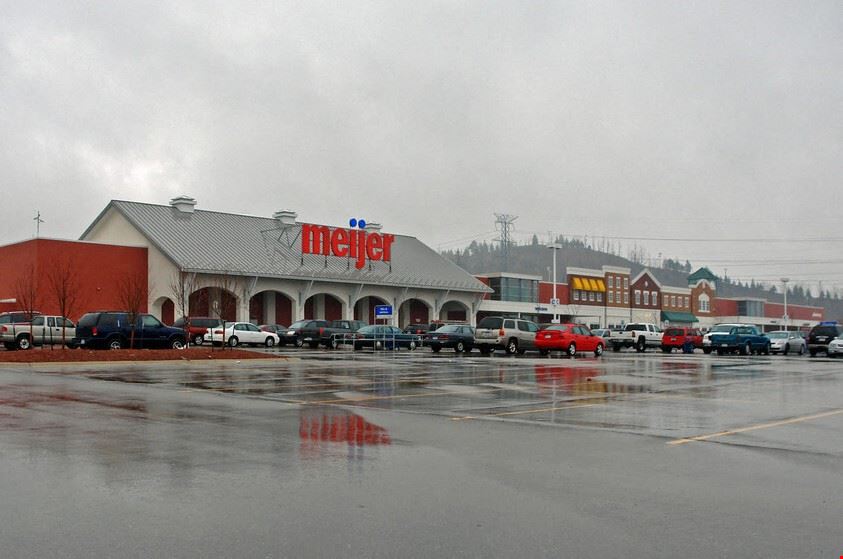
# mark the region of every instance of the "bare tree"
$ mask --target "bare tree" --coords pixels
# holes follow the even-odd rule
[[[219,298],[215,307],[215,316],[221,320],[222,324],[222,348],[224,349],[227,343],[226,334],[226,318],[234,311],[236,311],[236,300],[233,295],[241,291],[239,278],[226,273],[218,275],[215,279],[214,286],[219,290],[218,294]]]
[[[38,278],[35,265],[30,263],[21,273],[15,282],[14,287],[15,297],[20,309],[25,312],[30,320],[36,312],[39,303]]]
[[[76,264],[71,258],[64,258],[51,265],[50,270],[47,275],[48,284],[53,297],[54,297],[60,314],[62,318],[67,319],[76,311],[76,307],[80,290],[80,284]],[[66,329],[63,323],[62,328],[62,346],[66,346]]]
[[[170,289],[176,305],[179,310],[184,321],[184,326],[185,338],[190,344],[191,340],[189,332],[190,324],[190,320],[188,314],[189,298],[195,287],[195,274],[189,273],[181,269],[174,271],[170,279]]]
[[[130,323],[131,332],[130,337],[130,348],[134,347],[135,332],[137,320],[145,303],[147,302],[149,290],[147,281],[147,277],[145,273],[138,272],[122,277],[118,283],[118,298],[123,310],[127,313],[127,319]]]

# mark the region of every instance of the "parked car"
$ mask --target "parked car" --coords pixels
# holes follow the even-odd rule
[[[607,338],[611,337],[611,330],[608,328],[600,328],[598,329],[592,329],[591,332],[596,336],[598,336],[604,339],[604,343]]]
[[[360,329],[354,334],[353,341],[353,346],[354,350],[359,350],[365,347],[371,347],[375,349],[398,349],[403,346],[413,351],[419,345],[420,339],[418,335],[404,332],[398,327],[386,325],[370,325]]]
[[[537,324],[528,320],[497,316],[483,318],[475,329],[475,345],[483,355],[488,355],[496,349],[503,349],[509,354],[522,354],[526,351],[536,349],[535,342],[535,335],[540,330]]]
[[[33,317],[40,315],[42,314],[37,311],[30,313],[26,311],[10,311],[6,312],[0,313],[0,325],[22,323],[29,323]]]
[[[829,354],[829,346],[832,340],[843,336],[843,326],[835,322],[824,322],[812,328],[809,334],[807,343],[809,352],[812,357],[821,352]]]
[[[728,333],[713,333],[710,338],[712,347],[721,355],[725,353],[731,353],[736,351],[743,355],[749,355],[753,353],[766,354],[770,354],[770,339],[761,333],[757,327],[752,325],[733,326]]]
[[[603,337],[595,335],[586,325],[568,323],[566,324],[554,324],[549,326],[535,335],[535,344],[541,355],[548,355],[550,351],[565,351],[571,358],[578,352],[593,352],[595,356],[602,356],[605,345]]]
[[[454,349],[456,353],[470,352],[473,348],[475,339],[474,330],[471,326],[451,324],[442,326],[436,330],[427,334],[424,338],[424,343],[430,346],[432,351],[436,353],[440,352],[442,348],[450,348]]]
[[[662,338],[662,331],[658,325],[650,323],[631,323],[626,325],[622,332],[612,336],[609,341],[614,352],[619,352],[623,348],[628,348],[633,347],[638,352],[645,352],[647,348],[651,348],[660,347]]]
[[[289,327],[284,325],[278,324],[263,324],[258,327],[263,331],[267,332],[271,332],[281,336],[283,332],[288,331]]]
[[[683,350],[687,347],[692,351],[697,348],[702,348],[703,342],[703,337],[701,332],[698,328],[680,327],[669,327],[664,332],[662,338],[661,348],[664,353],[671,353],[674,349]]]
[[[222,328],[222,324],[215,328],[210,329],[205,335],[205,341],[217,346],[221,346],[225,343],[231,347],[235,347],[242,344],[255,345],[263,345],[267,347],[273,347],[279,343],[279,336],[274,333],[261,330],[257,325],[246,322],[234,322],[232,323],[225,323],[225,329]]]
[[[837,337],[829,342],[827,349],[827,355],[830,357],[837,357],[843,354],[843,337]]]
[[[409,324],[404,327],[403,332],[415,334],[423,336],[427,334],[436,330],[444,325],[444,322],[434,321],[429,323]]]
[[[291,329],[296,331],[296,339],[294,343],[297,347],[301,347],[305,344],[314,349],[318,347],[326,330],[330,327],[330,322],[326,320],[307,320],[302,322],[296,329],[292,325],[288,331],[288,335]]]
[[[770,349],[773,354],[781,353],[785,355],[792,352],[802,355],[807,351],[807,344],[805,340],[799,332],[791,331],[773,331],[765,334],[770,338]]]
[[[188,324],[188,334],[187,338],[195,345],[201,345],[209,328],[215,328],[222,324],[222,320],[218,318],[206,317],[180,317],[173,323],[173,327],[184,329],[186,324]]]
[[[133,325],[129,318],[128,313],[120,311],[101,311],[84,314],[76,325],[76,336],[71,342],[80,347],[117,349],[128,348],[133,340],[134,348],[166,348],[181,349],[185,347],[185,336],[182,329],[166,326],[153,316],[149,314],[138,314]]]
[[[75,336],[75,324],[65,317],[57,316],[46,316],[42,315],[33,317],[30,323],[23,323],[5,324],[0,327],[0,338],[7,349],[17,349],[26,350],[34,346],[64,344],[71,348],[75,347],[72,340]]]
[[[715,324],[708,332],[703,335],[702,347],[704,354],[710,354],[713,349],[711,342],[711,335],[719,333],[728,333],[734,327],[744,326],[743,324],[729,323]]]
[[[297,321],[290,325],[288,329],[279,334],[281,345],[291,344],[297,347],[303,347],[304,341],[301,336],[301,331],[305,326],[314,321],[307,319],[303,320]],[[325,326],[327,326],[327,321],[319,321]]]
[[[367,326],[366,322],[359,320],[332,320],[327,327],[321,330],[320,343],[326,347],[333,349],[337,348],[342,344],[351,342],[352,335],[360,329]]]

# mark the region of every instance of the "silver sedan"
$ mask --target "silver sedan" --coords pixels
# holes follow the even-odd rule
[[[805,340],[798,332],[788,331],[774,331],[766,333],[771,342],[770,349],[773,354],[780,353],[786,355],[789,353],[795,353],[802,356],[807,350],[807,344]]]

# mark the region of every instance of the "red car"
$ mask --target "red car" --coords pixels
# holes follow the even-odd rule
[[[664,331],[661,344],[662,351],[669,354],[673,349],[684,350],[687,342],[689,349],[702,348],[702,334],[700,330],[696,328],[680,327],[670,327]]]
[[[578,352],[593,352],[596,357],[602,355],[605,343],[602,337],[594,335],[586,326],[579,324],[553,324],[538,332],[535,339],[535,344],[541,354],[546,355],[551,351],[556,350],[565,351],[569,356],[573,356]]]
[[[209,329],[216,328],[222,324],[222,320],[218,318],[204,317],[189,317],[188,340],[195,345],[202,345],[204,340],[204,336]],[[183,317],[179,317],[171,326],[184,329],[188,321]]]

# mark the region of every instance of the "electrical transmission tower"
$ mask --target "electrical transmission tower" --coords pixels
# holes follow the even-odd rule
[[[514,221],[519,217],[511,215],[495,213],[496,221],[496,228],[500,233],[499,241],[501,249],[502,271],[508,271],[509,250],[511,243],[511,237]]]

